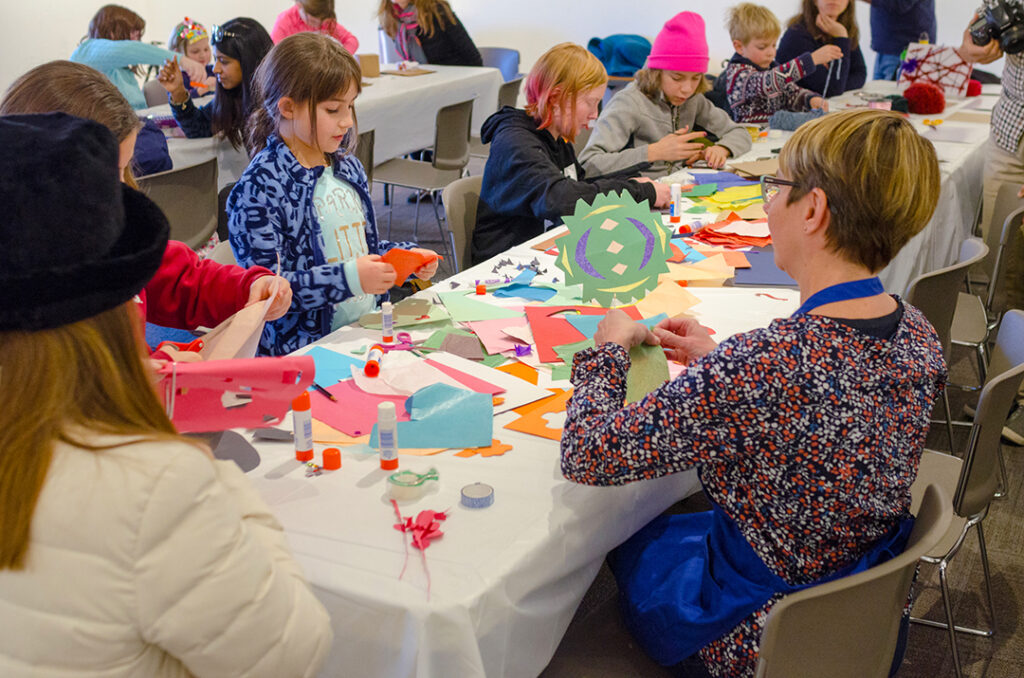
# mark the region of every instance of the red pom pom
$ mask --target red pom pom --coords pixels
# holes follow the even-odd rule
[[[938,86],[932,83],[919,81],[907,88],[903,95],[907,99],[910,112],[916,114],[933,115],[942,113],[945,108],[945,96],[943,90]]]
[[[968,84],[966,96],[970,97],[979,96],[982,92],[982,87],[981,83],[977,80],[971,79]]]

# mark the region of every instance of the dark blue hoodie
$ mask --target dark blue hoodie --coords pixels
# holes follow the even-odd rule
[[[481,129],[481,140],[491,146],[484,172],[476,224],[472,237],[472,263],[477,264],[544,232],[544,220],[559,222],[562,216],[572,214],[579,198],[590,201],[599,194],[626,190],[638,201],[648,200],[653,209],[656,198],[656,188],[648,183],[639,183],[622,178],[608,178],[586,179],[584,170],[577,160],[573,145],[560,138],[556,140],[547,130],[540,130],[532,117],[524,111],[506,106],[486,120]]]
[[[937,28],[935,10],[935,0],[872,0],[870,14],[871,36],[871,48],[880,54],[899,55],[911,43],[918,42],[922,33],[927,33],[930,42],[935,43]]]

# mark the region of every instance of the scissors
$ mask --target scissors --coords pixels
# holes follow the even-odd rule
[[[385,352],[406,350],[413,352],[435,350],[430,348],[422,346],[425,340],[421,340],[413,341],[409,332],[402,331],[395,334],[395,343],[390,345],[381,345]]]

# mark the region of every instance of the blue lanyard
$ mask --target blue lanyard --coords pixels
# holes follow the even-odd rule
[[[884,288],[878,276],[871,278],[845,282],[827,287],[815,293],[802,304],[793,315],[796,316],[804,314],[818,307],[831,303],[869,297],[884,293]]]

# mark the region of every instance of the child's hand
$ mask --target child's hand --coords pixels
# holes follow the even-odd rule
[[[648,161],[652,162],[661,161],[675,162],[683,160],[688,161],[695,161],[701,159],[705,145],[693,142],[693,139],[705,137],[706,132],[686,132],[687,126],[667,135],[660,140],[648,146]]]
[[[265,316],[267,321],[275,320],[283,316],[291,306],[292,298],[292,290],[290,282],[286,279],[280,276],[265,275],[254,281],[251,286],[248,300],[246,306],[268,300],[273,291],[274,298]],[[274,288],[276,282],[276,291]]]
[[[417,269],[414,273],[419,280],[430,280],[437,271],[439,263],[439,259],[436,252],[428,249],[420,248],[412,248],[410,251],[419,253],[428,256],[434,256],[433,260]]]
[[[844,38],[848,37],[848,32],[845,26],[838,21],[827,17],[824,13],[819,12],[815,22],[818,28],[826,34],[836,38]]]
[[[842,58],[843,54],[841,48],[835,45],[830,44],[822,47],[811,53],[812,62],[816,65],[822,65],[834,60]]]
[[[658,208],[668,207],[671,203],[671,186],[658,181],[655,181],[648,177],[638,177],[631,179],[638,183],[649,183],[654,186],[656,193],[656,197],[655,204],[651,207]]]
[[[173,103],[180,105],[184,103],[189,97],[187,90],[185,89],[181,69],[176,58],[165,60],[158,73],[157,80],[169,94]]]
[[[811,109],[821,109],[822,111],[827,113],[829,111],[828,102],[824,98],[817,96],[810,98],[809,104]]]
[[[207,77],[205,66],[194,60],[187,57],[181,56],[180,61],[181,69],[187,73],[192,82],[200,83],[204,81]]]
[[[714,145],[704,150],[704,159],[710,168],[717,169],[721,169],[725,164],[730,154],[729,149],[719,145]]]
[[[387,293],[396,281],[396,273],[391,264],[384,262],[379,255],[367,255],[356,259],[357,269],[361,286],[364,293],[377,295]]]

